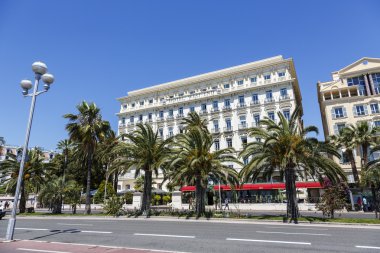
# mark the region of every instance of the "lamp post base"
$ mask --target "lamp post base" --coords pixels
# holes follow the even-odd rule
[[[13,240],[15,224],[16,223],[16,219],[14,218],[9,218],[8,223],[8,225],[6,235],[6,240],[11,241]]]

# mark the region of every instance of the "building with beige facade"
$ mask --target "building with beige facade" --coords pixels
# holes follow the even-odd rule
[[[231,147],[238,151],[242,150],[243,144],[252,141],[251,137],[247,135],[248,128],[256,126],[262,118],[268,117],[277,120],[277,112],[282,111],[287,118],[297,105],[301,105],[301,96],[294,64],[291,58],[285,59],[281,56],[274,57],[199,75],[128,92],[127,96],[117,98],[121,106],[118,115],[118,134],[130,132],[136,129],[136,123],[150,123],[163,139],[182,132],[183,127],[181,123],[182,119],[187,116],[189,112],[195,111],[208,120],[208,127],[214,138],[213,150]],[[118,191],[133,189],[135,171],[132,170],[119,178]],[[162,175],[154,179],[156,188],[166,188],[162,183]],[[281,178],[273,177],[270,182],[282,182]],[[268,179],[259,179],[259,182],[266,183]]]
[[[350,124],[355,124],[361,121],[367,121],[373,126],[380,127],[380,110],[379,106],[380,100],[380,58],[371,58],[365,57],[341,69],[332,73],[332,80],[330,81],[317,83],[318,96],[325,138],[338,134],[340,130]],[[336,159],[336,162],[339,162],[344,170],[347,174],[349,183],[354,182],[350,165],[348,159],[340,149],[342,156],[340,160]],[[357,167],[360,171],[360,150],[358,147],[354,152]]]

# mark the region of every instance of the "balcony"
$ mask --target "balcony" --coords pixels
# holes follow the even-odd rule
[[[246,104],[244,103],[239,103],[238,106],[238,108],[245,108],[246,106]]]
[[[231,111],[232,110],[231,106],[224,106],[223,109],[223,111]]]
[[[157,120],[157,122],[163,122],[164,121],[164,117],[162,116],[163,117],[159,117]]]
[[[184,114],[177,114],[176,118],[179,119],[184,118]]]
[[[215,134],[219,134],[220,132],[220,128],[218,127],[214,128],[211,130],[211,133]]]
[[[144,122],[149,123],[153,123],[153,120],[152,119],[148,119]]]
[[[259,100],[253,100],[252,102],[251,100],[250,106],[256,106],[260,105],[260,104]]]
[[[266,98],[264,102],[266,103],[264,104],[268,104],[273,103],[275,102],[274,98]]]
[[[173,137],[175,135],[172,133],[167,135],[166,134],[166,139]]]
[[[200,115],[207,115],[208,114],[207,110],[201,110],[200,113]]]
[[[129,126],[134,126],[136,124],[133,122],[129,122],[128,121],[127,126],[131,127]]]
[[[232,126],[226,126],[228,127],[224,127],[224,132],[229,132],[233,131],[233,130]]]
[[[290,100],[290,96],[288,94],[280,96],[280,101],[289,100]]]
[[[246,123],[242,123],[238,125],[238,130],[246,130],[248,128],[248,124]]]
[[[172,115],[168,115],[170,116],[167,116],[166,120],[167,118],[167,122],[168,121],[174,120],[174,116]]]
[[[219,108],[215,107],[217,108],[212,108],[211,111],[211,113],[215,113],[219,112]]]

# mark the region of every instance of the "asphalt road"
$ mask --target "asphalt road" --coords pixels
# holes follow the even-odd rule
[[[242,222],[201,221],[191,220],[139,219],[85,219],[81,218],[71,219],[65,218],[59,219],[53,218],[25,218],[17,220],[15,235],[15,239],[68,243],[115,246],[179,252],[305,252],[380,252],[380,226],[346,226],[332,225],[288,224],[268,222],[264,223]],[[7,220],[0,220],[0,239],[5,236]],[[4,244],[0,244],[0,252],[12,252],[5,249]],[[77,251],[64,250],[69,253]],[[15,249],[13,252],[23,253]]]

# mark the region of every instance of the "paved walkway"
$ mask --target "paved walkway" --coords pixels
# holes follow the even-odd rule
[[[109,246],[95,245],[77,244],[69,243],[53,242],[39,241],[21,240],[10,242],[0,242],[0,252],[13,253],[33,253],[37,252],[46,253],[146,253],[153,252],[172,253],[175,251],[167,251],[146,249],[132,248]]]

